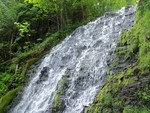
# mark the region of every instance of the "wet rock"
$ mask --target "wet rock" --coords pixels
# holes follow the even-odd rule
[[[128,6],[126,7],[125,8],[125,13],[126,11],[125,15],[134,15],[135,14],[135,10],[130,10],[133,9],[129,6]],[[132,7],[136,7],[134,6],[136,5],[132,6]]]
[[[39,83],[47,80],[49,72],[49,68],[47,67],[43,67],[43,68],[40,75],[39,74],[39,78],[37,82],[39,85]]]
[[[89,106],[83,106],[83,111],[80,113],[86,113],[86,111],[88,107]]]
[[[105,14],[105,18],[113,17],[119,15],[116,13],[110,12],[106,12]]]
[[[85,75],[87,76],[82,76],[77,78],[74,82],[75,86],[74,85],[74,90],[78,91],[83,90],[88,88],[90,86],[87,84],[93,84],[93,79],[90,75],[90,74]]]
[[[59,101],[54,107],[53,105],[52,112],[53,113],[63,113],[63,110],[66,108],[64,100],[59,100]]]
[[[103,44],[102,40],[100,40],[96,42],[93,46],[94,48],[99,47],[102,42]]]
[[[118,22],[117,23],[121,24],[124,20],[122,20],[123,16],[124,15],[120,15],[118,16],[114,19]],[[115,22],[114,24],[116,24]]]

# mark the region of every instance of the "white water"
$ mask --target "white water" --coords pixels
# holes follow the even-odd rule
[[[107,65],[107,60],[111,58],[111,56],[115,49],[118,38],[120,35],[122,30],[129,28],[134,24],[134,19],[135,5],[127,8],[123,8],[115,13],[107,13],[105,16],[101,17],[94,21],[89,23],[88,24],[77,29],[60,44],[53,48],[50,53],[46,55],[33,77],[25,89],[21,100],[15,108],[10,112],[15,113],[51,113],[51,110],[55,93],[56,93],[58,84],[61,79],[63,75],[69,74],[68,81],[68,89],[66,89],[65,95],[63,99],[66,107],[63,113],[81,113],[85,106],[89,106],[93,101],[102,84],[106,77]],[[46,76],[44,80],[40,80],[42,76]],[[42,73],[45,71],[46,75]]]

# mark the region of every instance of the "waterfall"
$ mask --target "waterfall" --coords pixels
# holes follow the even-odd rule
[[[66,37],[64,41],[60,44],[54,47],[42,60],[42,61],[37,68],[32,78],[24,90],[21,101],[11,110],[11,113],[52,113],[52,110],[54,99],[59,87],[61,79],[65,76],[67,80],[67,87],[61,99],[62,99],[65,107],[62,113],[79,113],[84,112],[85,107],[87,107],[92,103],[100,88],[105,80],[107,73],[107,61],[111,58],[116,46],[118,39],[120,35],[122,30],[128,29],[133,26],[135,17],[136,5],[128,6],[123,8],[116,12],[109,12],[92,22],[89,22],[88,24],[78,28],[69,36]]]

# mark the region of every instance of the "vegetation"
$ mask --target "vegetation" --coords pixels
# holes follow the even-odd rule
[[[140,76],[140,72],[139,75],[135,75],[135,74],[138,69],[138,68],[134,66],[129,66],[128,69],[118,75],[114,75],[109,77],[104,85],[100,91],[92,105],[89,107],[87,113],[127,113],[149,113],[150,110],[148,104],[150,100],[148,86],[144,85],[144,88],[145,90],[142,89],[143,87],[138,86],[135,78],[136,76]],[[141,82],[140,86],[142,84]]]
[[[59,43],[76,28],[94,19],[99,16],[103,15],[107,11],[114,11],[124,6],[136,3],[136,0],[71,0],[0,0],[0,95],[0,99],[3,103],[0,108],[0,112],[3,112],[4,108],[10,103],[15,93],[19,88],[17,87],[24,85],[26,78],[25,76],[26,72],[30,66],[45,54],[53,47]],[[136,63],[135,67],[131,67],[123,72],[118,75],[120,76],[114,76],[110,77],[112,81],[109,79],[106,84],[102,89],[99,95],[97,100],[96,109],[94,104],[87,110],[91,113],[91,110],[93,110],[97,113],[97,111],[103,109],[100,107],[104,101],[104,104],[109,109],[104,109],[108,113],[111,109],[112,103],[115,103],[114,106],[119,108],[117,110],[121,110],[126,113],[131,112],[137,108],[134,104],[126,106],[123,111],[122,105],[124,105],[124,101],[120,98],[114,98],[116,93],[117,93],[121,87],[125,87],[130,84],[135,83],[133,73],[136,68],[141,71],[140,76],[145,77],[149,73],[150,65],[150,32],[149,28],[150,22],[149,18],[150,16],[150,0],[139,0],[138,7],[138,11],[136,19],[136,23],[134,27],[130,30],[125,30],[120,39],[120,45],[125,48],[117,53],[118,55],[123,54],[127,60],[135,58],[136,59]],[[139,89],[135,92],[141,100],[139,104],[144,105],[149,101],[149,93],[147,87],[144,89]],[[58,107],[61,103],[58,96],[63,95],[61,88],[55,97],[54,108],[63,109]],[[146,106],[142,106],[141,110],[149,111]],[[107,96],[105,97],[101,97],[103,93]],[[117,60],[114,64],[118,65]],[[110,81],[114,83],[111,86]],[[127,44],[130,48],[126,48]]]
[[[22,88],[22,86],[18,87],[17,88],[10,91],[4,96],[0,99],[0,106],[1,104],[0,109],[0,113],[4,113],[5,106],[6,108],[8,104],[9,106],[9,104],[13,99],[17,91],[21,90]]]

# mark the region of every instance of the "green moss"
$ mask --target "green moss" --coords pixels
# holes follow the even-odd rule
[[[60,80],[58,85],[58,89],[56,93],[54,98],[52,111],[56,113],[61,113],[65,108],[65,106],[63,100],[60,99],[60,95],[61,96],[65,94],[65,88],[67,88],[68,82],[68,81],[64,75],[61,80]]]
[[[22,89],[22,86],[21,86],[17,87],[17,88],[10,91],[0,99],[0,113],[4,113],[4,110],[9,104],[13,99],[17,91],[18,91]]]
[[[105,95],[103,99],[103,104],[106,106],[110,106],[112,103],[112,95],[109,93]]]
[[[140,0],[138,7],[138,11],[136,17],[136,22],[133,28],[128,30],[126,30],[123,32],[119,41],[121,46],[123,47],[127,47],[127,48],[123,50],[118,52],[118,54],[122,54],[124,55],[126,59],[131,58],[135,58],[135,55],[138,55],[138,64],[141,70],[144,71],[147,69],[150,69],[150,40],[148,38],[150,35],[150,16],[150,7],[149,9],[150,4],[150,0],[142,1]]]
[[[137,95],[139,99],[140,103],[141,104],[145,103],[149,103],[150,101],[150,93],[149,86],[147,84],[144,89],[140,89],[137,91]]]
[[[114,60],[114,67],[118,66],[119,62],[118,60]]]
[[[136,37],[137,33],[133,32],[136,31],[137,28],[135,26],[134,28],[127,30],[123,31],[121,36],[119,42],[121,46],[122,50],[119,50],[117,53],[117,55],[124,55],[125,60],[126,59],[130,59],[134,58],[137,53],[139,49],[139,40],[137,36]]]
[[[111,0],[107,0],[103,1],[105,5],[106,6],[105,11],[111,11],[109,10],[113,11],[111,10],[115,11],[118,10],[118,9],[123,7],[127,5],[131,5],[136,3],[136,0],[117,0],[109,1]]]
[[[121,87],[128,86],[126,85],[133,84],[135,82],[133,78],[133,71],[136,69],[134,68],[129,68],[129,70],[127,70],[123,72],[122,72],[118,75],[109,76],[106,82],[98,94],[92,105],[89,107],[87,113],[99,113],[103,110],[104,113],[108,113],[113,111],[110,110],[113,108],[113,110],[117,111],[121,111],[119,110],[124,108],[123,107],[124,103],[122,99],[118,96],[117,95],[119,92]]]
[[[123,108],[123,104],[124,104],[122,99],[118,98],[114,98],[112,103],[114,104],[112,105],[118,108]]]
[[[4,83],[0,81],[0,97],[4,94],[5,94],[8,88]]]
[[[9,71],[12,72],[10,71],[15,71],[16,67],[17,64],[15,63],[11,64],[9,67]]]
[[[60,91],[59,89],[55,95],[53,105],[52,111],[56,113],[62,113],[60,112],[64,110],[64,103],[60,100],[60,96],[64,94],[64,90],[62,89],[60,89]]]
[[[25,81],[25,77],[26,73],[30,66],[38,60],[38,58],[33,58],[28,60],[27,61],[25,67],[23,67],[23,70],[21,74],[22,80],[23,83]]]
[[[149,113],[150,111],[150,109],[146,107],[132,106],[128,106],[124,108],[123,113]]]

